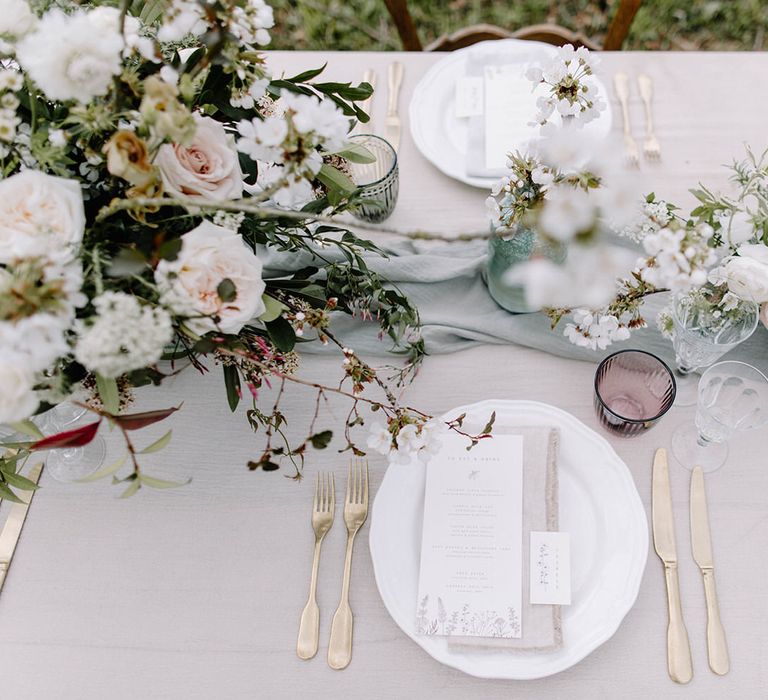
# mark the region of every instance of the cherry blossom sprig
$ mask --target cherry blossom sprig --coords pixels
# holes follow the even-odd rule
[[[526,72],[526,76],[534,85],[534,89],[541,85],[545,86],[546,93],[537,99],[538,112],[531,125],[543,126],[549,123],[552,115],[556,112],[564,118],[569,118],[578,125],[586,124],[597,118],[606,106],[605,102],[597,92],[594,82],[589,80],[598,64],[598,59],[585,48],[581,47],[575,50],[572,45],[568,44],[556,49],[556,55],[543,66],[531,65]]]

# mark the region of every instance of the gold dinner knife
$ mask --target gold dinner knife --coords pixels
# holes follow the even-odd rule
[[[369,116],[369,120],[366,124],[359,123],[356,130],[358,133],[375,134],[374,121],[372,109],[377,80],[377,73],[371,69],[367,69],[363,75],[362,82],[366,82],[370,84],[374,91],[371,95],[360,104],[360,108]]]
[[[726,675],[730,668],[729,655],[723,626],[720,617],[715,585],[714,566],[703,470],[697,465],[692,472],[690,488],[690,509],[692,549],[693,557],[702,573],[704,585],[708,618],[707,625],[707,641],[710,670],[719,675]]]
[[[385,122],[385,138],[392,146],[397,153],[399,147],[401,130],[401,120],[398,111],[398,106],[399,94],[403,78],[404,68],[402,63],[395,61],[388,66],[388,105],[387,114]]]
[[[668,611],[669,619],[667,636],[668,658],[668,673],[673,681],[683,684],[687,683],[693,678],[692,663],[689,639],[683,618],[678,580],[676,542],[669,475],[666,449],[661,448],[656,451],[653,464],[652,487],[652,514],[654,545],[656,551],[664,566],[668,603]]]
[[[29,500],[25,503],[14,503],[11,508],[5,524],[0,535],[0,588],[1,590],[17,545],[21,532],[34,492],[29,491]],[[43,466],[41,462],[33,467],[27,477],[36,484],[38,480]]]

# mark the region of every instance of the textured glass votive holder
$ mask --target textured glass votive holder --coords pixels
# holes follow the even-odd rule
[[[379,136],[368,134],[361,134],[350,137],[352,141],[366,148],[377,158],[375,162],[366,164],[350,163],[350,176],[359,189],[358,195],[359,203],[350,213],[360,220],[372,223],[378,223],[388,218],[392,213],[396,205],[399,191],[399,171],[396,151],[389,142]]]
[[[595,374],[594,389],[594,404],[597,417],[604,428],[620,437],[633,437],[650,429],[673,406],[676,390],[675,380],[672,372],[664,362],[650,353],[638,350],[625,350],[610,355],[601,362]]]

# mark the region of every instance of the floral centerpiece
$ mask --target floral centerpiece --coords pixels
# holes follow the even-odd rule
[[[220,367],[230,408],[248,398],[248,421],[268,435],[266,448],[248,464],[253,469],[276,470],[281,455],[291,460],[299,476],[305,450],[327,446],[331,431],[315,431],[313,420],[305,440],[298,445],[272,444],[284,421],[278,401],[269,408],[258,405],[259,389],[270,382],[309,384],[320,398],[329,391],[346,395],[352,403],[348,425],[362,422],[357,406],[367,404],[387,418],[373,444],[383,452],[428,450],[435,427],[423,413],[400,406],[380,375],[335,337],[328,326],[333,313],[355,314],[364,322],[377,323],[393,349],[409,356],[402,380],[424,354],[417,311],[403,295],[365,265],[361,254],[377,247],[334,222],[333,215],[356,205],[355,187],[347,173],[348,162],[370,162],[372,155],[346,138],[356,120],[368,121],[357,103],[370,95],[372,86],[320,81],[321,67],[290,77],[270,75],[261,47],[269,44],[273,10],[262,0],[132,0],[79,3],[74,0],[6,0],[0,22],[0,421],[29,436],[0,458],[0,497],[16,498],[10,487],[33,488],[17,471],[32,450],[87,444],[103,421],[113,423],[125,436],[125,459],[100,471],[105,475],[127,462],[131,470],[115,480],[127,485],[126,496],[160,480],[146,478],[139,465],[132,431],[169,417],[177,408],[145,413],[127,412],[135,386],[156,385],[182,368]],[[338,345],[346,380],[339,386],[314,385],[296,377],[298,340]],[[87,388],[82,403],[96,420],[74,430],[44,438],[29,418],[64,400],[79,386]],[[260,250],[308,254],[312,264],[292,274],[264,280]],[[375,385],[383,399],[362,396],[367,385]],[[346,429],[347,449],[361,453]]]
[[[601,102],[586,81],[594,72],[595,60],[586,49],[562,48],[547,66],[531,66],[526,75],[537,86],[544,83],[547,93],[538,99],[538,113],[531,123],[541,125],[541,135],[520,152],[508,154],[508,174],[496,184],[486,202],[493,229],[518,236],[520,231],[534,232],[539,242],[539,254],[523,256],[504,271],[504,283],[519,290],[530,310],[543,309],[551,319],[553,329],[565,320],[563,334],[575,345],[602,350],[614,342],[628,339],[634,329],[648,326],[642,303],[648,296],[668,290],[685,297],[684,303],[715,323],[737,322],[744,313],[744,301],[761,305],[761,318],[768,327],[768,152],[757,158],[752,152],[731,167],[736,196],[719,195],[702,186],[691,191],[700,203],[685,217],[678,207],[651,194],[640,200],[636,184],[605,148],[576,130],[599,114]],[[663,311],[657,320],[660,330],[667,335],[674,333],[670,310]],[[563,118],[559,127],[550,120],[555,112]],[[561,250],[559,257],[545,253],[552,250]]]

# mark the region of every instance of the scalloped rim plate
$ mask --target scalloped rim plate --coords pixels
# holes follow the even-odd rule
[[[466,146],[468,122],[455,116],[455,85],[458,78],[465,75],[467,59],[475,55],[501,55],[506,63],[520,63],[520,82],[517,88],[521,100],[531,101],[531,120],[535,116],[536,110],[530,83],[524,76],[525,68],[535,57],[555,55],[555,47],[545,43],[512,39],[481,42],[466,48],[454,51],[428,69],[415,88],[409,107],[409,127],[414,143],[425,158],[447,176],[474,187],[489,189],[499,179],[466,175]],[[612,111],[610,98],[603,82],[598,77],[592,77],[605,99],[606,108],[598,118],[584,127],[584,132],[598,139],[607,137],[612,125]],[[531,137],[521,137],[520,147]]]
[[[416,608],[423,509],[425,467],[417,460],[408,465],[390,464],[373,503],[369,543],[377,586],[388,612],[403,631],[437,661],[477,677],[521,680],[547,677],[575,665],[613,635],[636,600],[648,555],[648,530],[646,513],[629,470],[607,441],[567,412],[544,403],[527,401],[489,400],[457,408],[445,414],[444,419],[467,413],[466,424],[483,423],[495,409],[497,426],[550,425],[559,427],[561,433],[559,462],[560,504],[560,529],[571,534],[572,584],[573,604],[562,607],[564,643],[560,649],[543,653],[511,653],[507,651],[467,651],[449,648],[446,638],[416,634]]]

